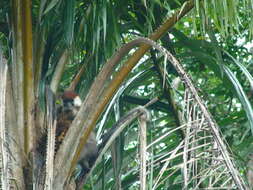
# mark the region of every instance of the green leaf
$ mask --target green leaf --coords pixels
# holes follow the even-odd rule
[[[74,22],[75,10],[75,0],[67,0],[69,1],[65,1],[65,9],[63,18],[64,34],[64,38],[66,41],[66,43],[69,47],[72,44],[74,36],[74,28],[75,20]]]
[[[106,39],[107,25],[107,10],[106,3],[104,3],[102,10],[102,14],[103,28],[103,34],[104,44]]]
[[[252,107],[240,83],[236,77],[227,66],[223,65],[222,67],[227,75],[230,79],[233,84],[241,103],[244,108],[245,111],[249,122],[252,134],[253,136],[253,112]]]
[[[251,75],[246,67],[238,61],[231,55],[227,51],[223,50],[231,59],[241,70],[246,77],[249,81],[251,88],[252,90],[253,88],[253,79],[252,75]]]
[[[52,0],[49,4],[45,9],[43,13],[44,14],[48,13],[50,10],[54,8],[59,1],[60,0]]]

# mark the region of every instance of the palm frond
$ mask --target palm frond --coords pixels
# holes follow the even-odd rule
[[[193,17],[200,17],[202,23],[201,27],[202,31],[206,31],[206,27],[205,22],[206,24],[207,19],[211,18],[213,23],[219,31],[222,36],[222,37],[226,37],[237,32],[238,33],[240,33],[240,28],[242,24],[240,18],[241,11],[237,8],[241,6],[245,8],[246,8],[247,11],[243,12],[243,13],[245,17],[249,17],[252,15],[253,7],[252,1],[248,0],[244,0],[240,1],[236,0],[227,0],[221,1],[217,0],[213,0],[209,2],[200,0],[194,0],[194,1],[196,5],[195,14],[194,12]],[[252,28],[250,28],[249,37],[251,40],[252,36]],[[252,21],[250,21],[250,25],[252,25]],[[196,18],[192,20],[196,21]]]
[[[216,187],[227,188],[231,186],[233,188],[246,189],[247,187],[236,168],[227,148],[226,143],[223,142],[218,126],[211,115],[208,111],[194,86],[190,77],[176,59],[165,49],[148,39],[142,39],[146,43],[151,45],[166,55],[177,71],[186,88],[183,104],[184,111],[182,120],[186,122],[185,137],[178,147],[171,154],[174,158],[180,156],[182,164],[180,164],[175,168],[183,170],[183,177],[182,181],[184,189],[188,189],[189,187],[202,188]],[[218,164],[220,170],[215,170],[214,167]],[[211,175],[207,175],[211,171],[215,172]],[[168,162],[165,164],[167,168]],[[210,135],[212,139],[209,139]],[[171,161],[170,157],[168,161]]]

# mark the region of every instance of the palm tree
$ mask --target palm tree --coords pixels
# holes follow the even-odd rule
[[[245,154],[239,152],[236,162],[231,156],[232,152],[222,138],[215,121],[226,126],[232,125],[233,121],[224,124],[228,118],[236,117],[244,121],[239,135],[243,136],[240,143],[246,145],[246,136],[250,134],[249,130],[245,133],[245,128],[253,129],[253,113],[250,100],[250,87],[253,83],[249,68],[239,62],[246,61],[250,54],[243,49],[238,48],[237,52],[243,54],[243,61],[234,51],[236,38],[241,31],[246,39],[252,38],[253,21],[246,18],[252,15],[252,5],[250,0],[239,1],[235,0],[213,1],[198,0],[152,1],[117,1],[113,0],[87,1],[72,0],[66,1],[25,1],[14,0],[2,2],[0,23],[1,57],[0,61],[1,71],[0,115],[2,164],[1,179],[3,189],[82,189],[85,183],[85,189],[136,189],[139,185],[141,189],[175,189],[206,188],[210,187],[247,189],[244,176],[246,172],[244,164],[247,160],[239,159]],[[54,153],[55,120],[52,109],[55,103],[54,96],[67,89],[77,91],[83,99],[83,103],[78,114],[72,123],[59,149]],[[95,129],[98,139],[112,127],[115,133],[102,143],[99,156],[90,171],[76,184],[74,174],[79,156],[91,132]],[[44,135],[48,135],[44,148],[46,155],[42,164],[36,149],[39,142]],[[240,76],[234,76],[233,71],[241,71]],[[250,81],[243,86],[239,79]],[[231,144],[232,148],[237,143],[233,137]],[[195,87],[207,88],[198,92]],[[231,102],[230,107],[220,102]],[[140,154],[136,154],[140,143]],[[163,48],[153,41],[159,41]],[[213,82],[210,86],[207,76]],[[185,70],[191,74],[192,78],[186,74]],[[106,149],[110,146],[111,155]],[[235,110],[238,103],[242,106]],[[250,151],[245,148],[244,152]]]

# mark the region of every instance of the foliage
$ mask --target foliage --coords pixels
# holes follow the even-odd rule
[[[253,150],[253,116],[252,105],[253,101],[252,54],[244,45],[249,44],[253,34],[252,5],[250,0],[215,0],[211,1],[203,0],[194,0],[195,8],[181,20],[176,23],[175,27],[163,36],[158,42],[178,58],[192,78],[209,110],[219,125],[224,136],[236,157],[237,163],[243,176],[246,172],[247,155]],[[97,75],[107,61],[122,45],[136,38],[149,36],[168,18],[177,11],[180,11],[186,1],[182,0],[176,0],[172,1],[160,0],[149,1],[145,0],[85,0],[70,0],[66,1],[54,0],[33,0],[31,5],[32,15],[33,60],[35,95],[43,105],[44,91],[42,87],[48,85],[52,82],[61,58],[66,52],[65,66],[57,92],[58,94],[68,88],[79,70],[83,67],[83,72],[75,90],[85,99]],[[180,125],[179,113],[182,109],[181,102],[183,98],[184,88],[183,83],[176,83],[178,75],[170,62],[166,62],[159,52],[152,49],[146,53],[125,80],[122,88],[117,92],[113,103],[106,108],[96,125],[97,137],[101,137],[119,118],[138,105],[144,105],[157,96],[160,100],[149,107],[152,117],[147,136],[148,144],[153,142],[168,131]],[[138,172],[139,164],[138,155],[138,130],[137,121],[132,123],[125,129],[112,147],[116,157],[112,157],[109,151],[95,169],[89,179],[85,189],[114,189],[117,184],[117,180],[121,180],[122,189],[137,189],[139,185]],[[0,9],[0,45],[11,69],[15,62],[13,58],[13,52],[17,51],[15,44],[15,36],[16,30],[14,26],[16,1],[3,0]],[[152,163],[149,168],[148,183],[149,189],[154,184],[154,180],[162,167],[160,163],[163,155],[175,148],[176,144],[183,139],[182,133],[178,132],[163,139],[149,150],[149,162]],[[157,189],[181,189],[182,187],[175,182],[181,181],[181,174],[177,171],[169,181],[164,176],[164,182]],[[115,67],[117,71],[132,54],[133,50]],[[174,84],[177,88],[171,88]],[[116,72],[111,75],[115,76]]]

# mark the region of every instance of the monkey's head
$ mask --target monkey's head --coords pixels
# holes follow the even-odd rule
[[[65,91],[62,96],[63,107],[63,111],[65,112],[69,112],[70,110],[75,116],[76,114],[79,110],[80,106],[81,106],[82,102],[80,98],[77,93],[76,93],[72,91]]]

